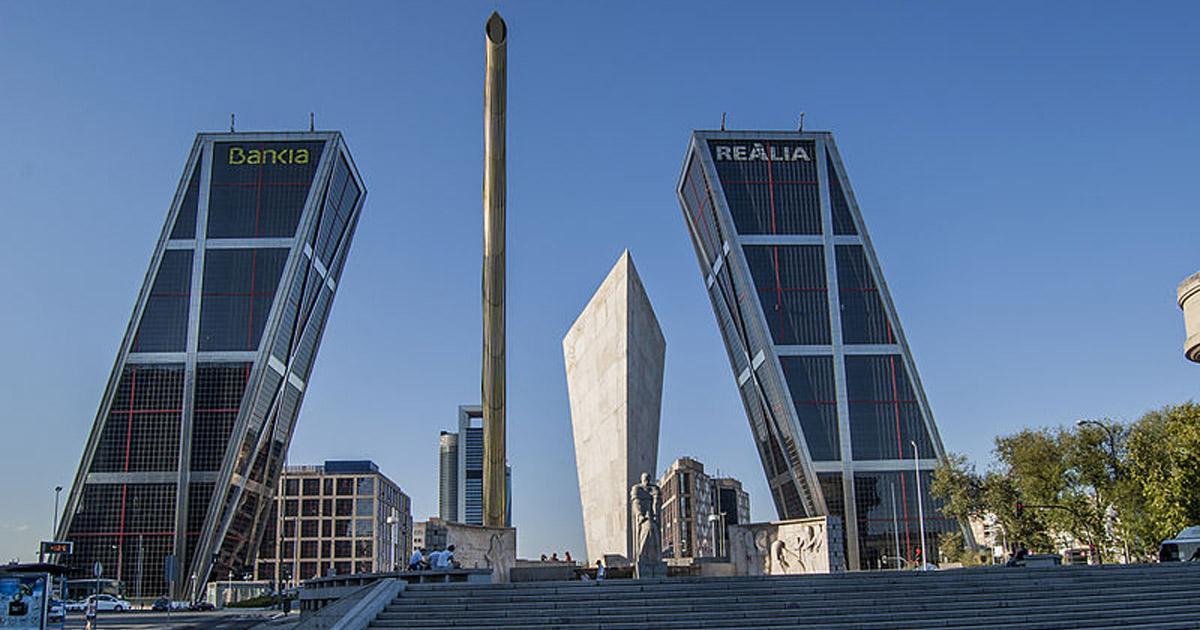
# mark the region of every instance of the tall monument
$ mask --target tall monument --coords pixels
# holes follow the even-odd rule
[[[654,311],[627,250],[609,273],[563,340],[579,485],[588,557],[593,562],[607,554],[618,554],[632,560],[638,556],[634,536],[636,520],[630,509],[630,492],[644,473],[655,479],[665,352],[665,342]]]
[[[493,12],[486,24],[485,129],[485,166],[483,184],[484,229],[482,294],[483,308],[483,343],[481,399],[484,418],[484,469],[483,474],[484,526],[503,527],[506,523],[506,425],[505,421],[506,363],[505,318],[505,206],[506,184],[505,132],[506,110],[506,24],[497,12]]]

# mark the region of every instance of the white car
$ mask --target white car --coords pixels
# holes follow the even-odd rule
[[[130,602],[121,598],[106,594],[92,595],[86,600],[68,605],[68,610],[81,611],[86,611],[87,601],[95,600],[96,604],[96,610],[99,612],[122,612],[131,610],[132,606]]]
[[[1192,526],[1184,529],[1174,538],[1163,541],[1160,545],[1159,558],[1161,562],[1195,561],[1200,559],[1200,526]]]

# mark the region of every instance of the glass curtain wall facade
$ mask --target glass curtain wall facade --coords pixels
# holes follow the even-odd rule
[[[190,154],[104,394],[67,501],[58,536],[75,542],[75,554],[60,559],[71,566],[73,577],[90,577],[93,562],[102,562],[105,577],[124,581],[128,595],[199,598],[208,576],[252,571],[296,418],[364,200],[366,189],[338,132],[198,134]],[[176,556],[176,574],[164,573],[164,557]]]
[[[884,568],[884,557],[899,554],[912,561],[920,548],[916,470],[920,471],[925,513],[926,547],[935,555],[940,534],[961,530],[970,541],[969,530],[942,515],[929,494],[930,473],[945,455],[909,349],[832,135],[827,132],[707,132],[694,132],[676,190],[778,514],[785,519],[829,514],[844,518],[848,564],[864,569]]]
[[[484,463],[482,406],[477,405],[463,405],[458,407],[458,433],[442,431],[439,437],[439,516],[443,521],[475,525],[483,525],[483,467]],[[511,467],[506,465],[506,526],[511,526]]]

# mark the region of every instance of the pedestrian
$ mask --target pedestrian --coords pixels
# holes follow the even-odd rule
[[[430,569],[437,570],[443,568],[441,562],[445,550],[436,550],[429,553],[426,561]]]
[[[552,553],[550,559],[551,562],[559,562],[560,560],[556,551]]]
[[[408,571],[419,571],[425,562],[424,554],[425,550],[424,548],[419,548],[414,550],[409,562],[408,567]]]
[[[455,569],[459,568],[459,563],[454,558],[455,545],[449,545],[443,554],[442,559],[443,565],[448,569]]]
[[[1025,560],[1028,554],[1028,550],[1023,543],[1017,543],[1009,560],[1007,561],[1005,566],[1010,567],[1019,567],[1025,565]]]
[[[573,560],[571,555],[569,551],[566,551],[564,555],[564,561],[570,564],[573,564]]]
[[[97,607],[95,597],[89,597],[85,606],[85,610],[86,630],[93,630],[96,626]]]
[[[601,559],[596,559],[597,572],[597,576],[596,578],[597,582],[604,580],[606,571],[606,569]]]
[[[543,553],[542,555],[541,553],[540,560],[542,562],[546,562],[548,559],[547,555]]]

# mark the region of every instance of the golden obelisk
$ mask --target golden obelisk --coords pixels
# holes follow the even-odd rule
[[[505,132],[506,110],[506,24],[497,12],[493,12],[486,24],[485,128],[485,166],[483,184],[484,231],[482,295],[483,307],[483,345],[481,401],[483,412],[484,446],[483,494],[484,525],[490,527],[506,527],[506,351],[505,328],[505,208],[506,186]]]

